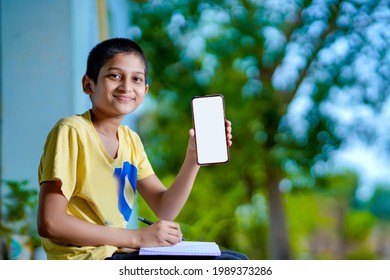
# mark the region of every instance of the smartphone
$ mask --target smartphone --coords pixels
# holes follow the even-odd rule
[[[197,96],[193,97],[191,101],[193,124],[195,135],[197,162],[200,165],[208,165],[225,163],[229,161],[229,154],[226,136],[224,96],[220,94],[214,94],[216,95]]]

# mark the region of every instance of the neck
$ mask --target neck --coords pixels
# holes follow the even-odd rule
[[[108,136],[116,136],[117,131],[121,123],[122,119],[122,118],[111,117],[107,116],[103,116],[97,113],[93,110],[91,110],[91,119],[94,126],[97,132],[100,134]]]

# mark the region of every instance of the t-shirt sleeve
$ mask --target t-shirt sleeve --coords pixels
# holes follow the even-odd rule
[[[149,161],[143,145],[139,135],[133,132],[133,136],[135,136],[136,147],[138,160],[138,171],[137,180],[140,180],[145,178],[155,173]]]
[[[78,154],[79,146],[77,132],[72,127],[63,124],[54,127],[47,137],[40,163],[38,171],[38,179],[40,184],[46,181],[61,181],[62,185],[61,189],[65,197],[69,200],[75,189],[76,183]]]

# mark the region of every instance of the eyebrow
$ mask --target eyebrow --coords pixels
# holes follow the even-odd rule
[[[123,70],[122,68],[113,66],[114,67],[110,67],[106,70],[108,71],[112,70],[116,70],[123,71]],[[145,72],[141,71],[131,71],[134,73],[145,75]]]

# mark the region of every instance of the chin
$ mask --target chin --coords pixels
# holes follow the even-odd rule
[[[120,111],[125,115],[127,115],[135,111],[138,107],[134,107],[132,106],[131,108],[127,108],[123,110]]]

